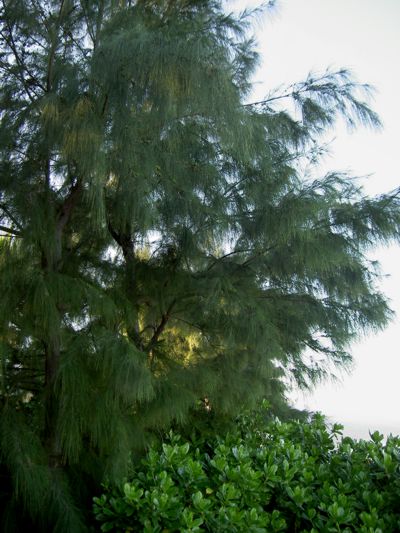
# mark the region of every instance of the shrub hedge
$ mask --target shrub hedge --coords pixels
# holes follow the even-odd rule
[[[265,423],[262,416],[253,414],[239,418],[237,430],[221,438],[198,437],[186,442],[178,435],[171,432],[164,442],[151,448],[128,482],[119,489],[106,489],[103,495],[94,499],[94,512],[102,531],[159,533],[208,531],[213,533],[260,532],[339,532],[384,533],[400,531],[400,438],[389,436],[385,444],[383,436],[375,432],[369,441],[342,438],[342,425],[329,426],[322,415],[316,414],[307,422],[294,422],[282,423],[276,420]]]

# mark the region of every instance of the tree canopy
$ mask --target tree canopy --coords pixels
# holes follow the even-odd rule
[[[323,155],[323,135],[340,117],[351,127],[361,125],[379,127],[379,119],[368,105],[369,87],[355,82],[347,70],[328,71],[269,94],[260,102],[251,103],[252,77],[259,59],[251,33],[251,14],[228,15],[219,1],[205,0],[2,0],[0,10],[0,119],[0,456],[4,480],[4,521],[13,524],[22,510],[45,529],[72,532],[86,528],[77,504],[90,480],[119,480],[126,472],[130,451],[144,447],[148,433],[191,418],[196,407],[224,416],[265,396],[277,413],[285,409],[288,382],[307,387],[352,359],[345,349],[362,330],[383,328],[390,316],[389,304],[376,287],[378,271],[367,255],[372,246],[399,238],[400,209],[397,191],[370,199],[352,177],[336,172],[318,176],[318,163]]]

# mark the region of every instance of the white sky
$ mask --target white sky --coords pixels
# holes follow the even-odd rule
[[[328,67],[351,68],[359,81],[372,84],[377,90],[373,106],[385,125],[382,133],[363,130],[350,134],[341,126],[331,134],[335,139],[332,154],[326,162],[330,170],[350,170],[354,176],[370,176],[364,183],[366,191],[371,195],[390,191],[400,185],[399,158],[400,148],[400,0],[279,0],[272,15],[267,13],[256,27],[256,35],[263,62],[256,78],[257,85],[256,94],[261,97],[270,89],[279,85],[303,80],[310,70],[323,71]],[[352,374],[343,376],[341,384],[326,383],[318,387],[312,395],[294,394],[297,406],[320,411],[345,425],[345,431],[356,437],[368,437],[368,428],[400,434],[399,384],[400,366],[400,247],[393,246],[376,252],[373,256],[381,262],[383,273],[388,275],[381,283],[381,290],[391,298],[391,305],[399,317],[384,332],[370,336],[353,346],[352,352],[355,363]],[[231,0],[226,3],[230,9],[257,6],[261,2],[250,0]]]

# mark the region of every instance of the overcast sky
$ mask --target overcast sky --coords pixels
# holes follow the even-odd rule
[[[325,163],[330,170],[347,170],[358,176],[370,176],[363,182],[367,192],[372,195],[390,191],[400,185],[399,155],[400,147],[400,0],[277,0],[277,7],[271,14],[267,13],[256,26],[256,35],[263,62],[256,76],[258,97],[275,86],[304,79],[310,71],[322,71],[329,67],[346,67],[351,69],[359,81],[372,84],[377,90],[373,106],[385,124],[381,133],[362,130],[350,134],[341,126],[332,133],[332,153]],[[349,434],[358,437],[368,437],[368,428],[400,434],[399,382],[400,372],[400,320],[398,317],[385,331],[362,340],[351,348],[355,363],[351,375],[344,375],[340,384],[328,383],[318,387],[312,395],[294,394],[298,406],[320,411],[337,421],[343,423]],[[378,250],[373,256],[381,262],[382,272],[388,275],[382,280],[381,290],[390,297],[392,307],[400,318],[400,247],[392,246],[384,250]],[[226,3],[233,9],[256,6],[261,2],[249,0],[231,0]]]

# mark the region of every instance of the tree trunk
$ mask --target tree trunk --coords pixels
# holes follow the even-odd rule
[[[49,466],[56,469],[62,465],[62,454],[61,445],[57,430],[58,412],[58,399],[54,389],[56,377],[59,369],[61,348],[60,336],[55,334],[46,345],[45,350],[45,385],[46,389],[45,404],[45,441],[48,452]]]
[[[55,390],[55,383],[60,368],[61,352],[61,332],[63,315],[65,308],[65,303],[60,301],[56,301],[57,315],[57,324],[56,329],[48,332],[48,337],[45,342],[45,441],[49,456],[49,466],[53,468],[61,467],[63,463],[61,443],[57,430],[58,420],[58,409],[59,399]],[[77,181],[70,191],[70,193],[58,210],[55,231],[53,239],[53,249],[43,254],[42,265],[45,275],[50,273],[55,274],[59,272],[62,267],[63,249],[62,244],[63,232],[69,220],[73,210],[81,194],[82,188],[81,182]]]
[[[136,284],[135,267],[136,263],[135,252],[135,243],[133,238],[131,232],[126,233],[118,232],[114,229],[110,221],[109,220],[108,227],[111,235],[117,244],[121,247],[125,262],[125,279],[127,295],[132,303],[134,303],[136,298]],[[127,333],[130,340],[139,350],[144,350],[144,346],[140,335],[139,320],[137,315],[127,329]]]

